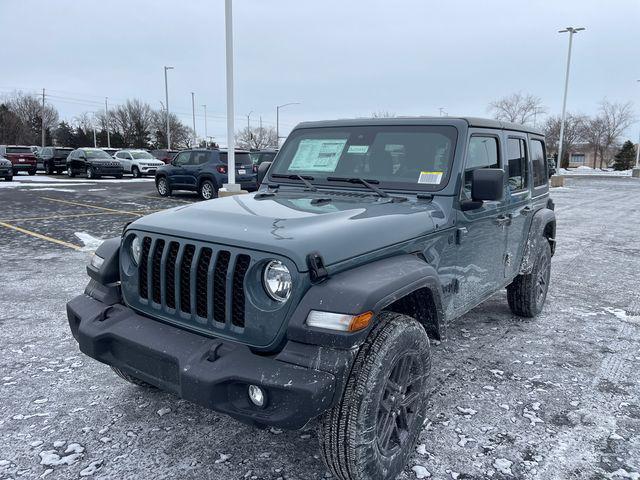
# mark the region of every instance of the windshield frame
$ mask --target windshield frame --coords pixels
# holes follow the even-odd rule
[[[103,150],[99,149],[83,149],[82,151],[87,159],[98,160],[115,160],[108,153]],[[98,154],[102,153],[106,156],[95,156],[96,153]]]
[[[349,183],[345,182],[327,181],[326,177],[333,177],[338,175],[332,172],[292,171],[285,169],[280,170],[277,166],[289,161],[289,149],[293,148],[299,137],[308,132],[318,132],[324,130],[329,130],[335,133],[357,129],[371,129],[386,133],[395,131],[400,132],[417,132],[421,131],[441,133],[448,137],[450,142],[450,152],[448,156],[448,168],[439,184],[435,185],[414,182],[400,181],[390,181],[363,174],[360,178],[373,183],[383,191],[412,192],[439,192],[447,188],[455,168],[456,152],[461,135],[460,129],[456,126],[448,123],[428,124],[385,124],[373,125],[364,123],[365,124],[309,126],[297,128],[292,131],[274,159],[272,166],[269,170],[267,180],[274,183],[300,187],[300,182],[293,181],[289,182],[282,178],[271,178],[272,174],[298,174],[315,177],[310,181],[314,186],[327,187],[334,189],[356,189],[369,191],[366,186],[353,182]]]

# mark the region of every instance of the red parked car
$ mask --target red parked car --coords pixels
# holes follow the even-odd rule
[[[37,170],[37,159],[30,146],[20,146],[0,145],[0,155],[11,161],[14,175],[21,171],[26,171],[30,175],[35,175]]]
[[[175,156],[179,151],[177,150],[158,149],[156,150],[151,150],[150,153],[157,159],[162,161],[166,164],[170,164]]]

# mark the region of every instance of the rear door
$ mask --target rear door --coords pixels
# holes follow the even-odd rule
[[[509,279],[514,277],[518,274],[522,249],[531,221],[532,213],[530,184],[531,180],[530,156],[527,133],[506,131],[507,187],[507,206],[510,219],[507,231],[507,240],[505,262],[505,277]]]
[[[469,138],[458,208],[456,212],[457,220],[456,238],[457,248],[455,265],[459,294],[454,296],[450,305],[453,311],[465,310],[499,288],[504,284],[504,259],[508,219],[505,199],[498,201],[484,202],[480,208],[464,211],[461,204],[471,199],[471,183],[474,170],[482,168],[503,168],[502,137],[499,131],[488,129],[471,129]]]

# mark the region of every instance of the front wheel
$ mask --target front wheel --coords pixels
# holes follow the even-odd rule
[[[510,285],[507,286],[507,298],[510,309],[516,315],[524,317],[533,317],[539,314],[542,310],[547,294],[549,285],[551,265],[551,249],[549,243],[545,240],[541,250],[530,274],[522,274],[517,276]]]
[[[73,178],[76,176],[75,171],[70,167],[67,168],[67,173],[68,177]]]
[[[134,166],[132,168],[132,175],[134,178],[138,178],[142,177],[142,175],[138,167]]]
[[[431,365],[429,340],[423,327],[414,318],[392,312],[382,312],[377,318],[377,323],[357,355],[341,400],[321,418],[318,435],[325,463],[334,476],[342,480],[393,480],[403,469],[419,435],[426,413],[427,387]]]
[[[86,178],[89,179],[95,179],[96,177],[95,171],[93,167],[91,166],[87,166],[86,169]]]
[[[171,189],[168,182],[167,178],[163,176],[157,179],[156,184],[157,190],[160,196],[166,197],[171,195]]]

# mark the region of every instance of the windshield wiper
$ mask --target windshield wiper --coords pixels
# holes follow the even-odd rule
[[[373,185],[373,183],[379,183],[379,180],[366,180],[361,178],[355,177],[327,177],[327,181],[337,181],[361,184],[365,186],[376,193],[381,197],[387,198],[390,195],[379,188]]]
[[[273,178],[284,178],[294,180],[299,180],[303,182],[308,190],[313,191],[317,191],[317,189],[314,185],[309,182],[309,180],[314,180],[314,177],[310,176],[304,176],[297,174],[281,174],[275,173],[270,176]]]

